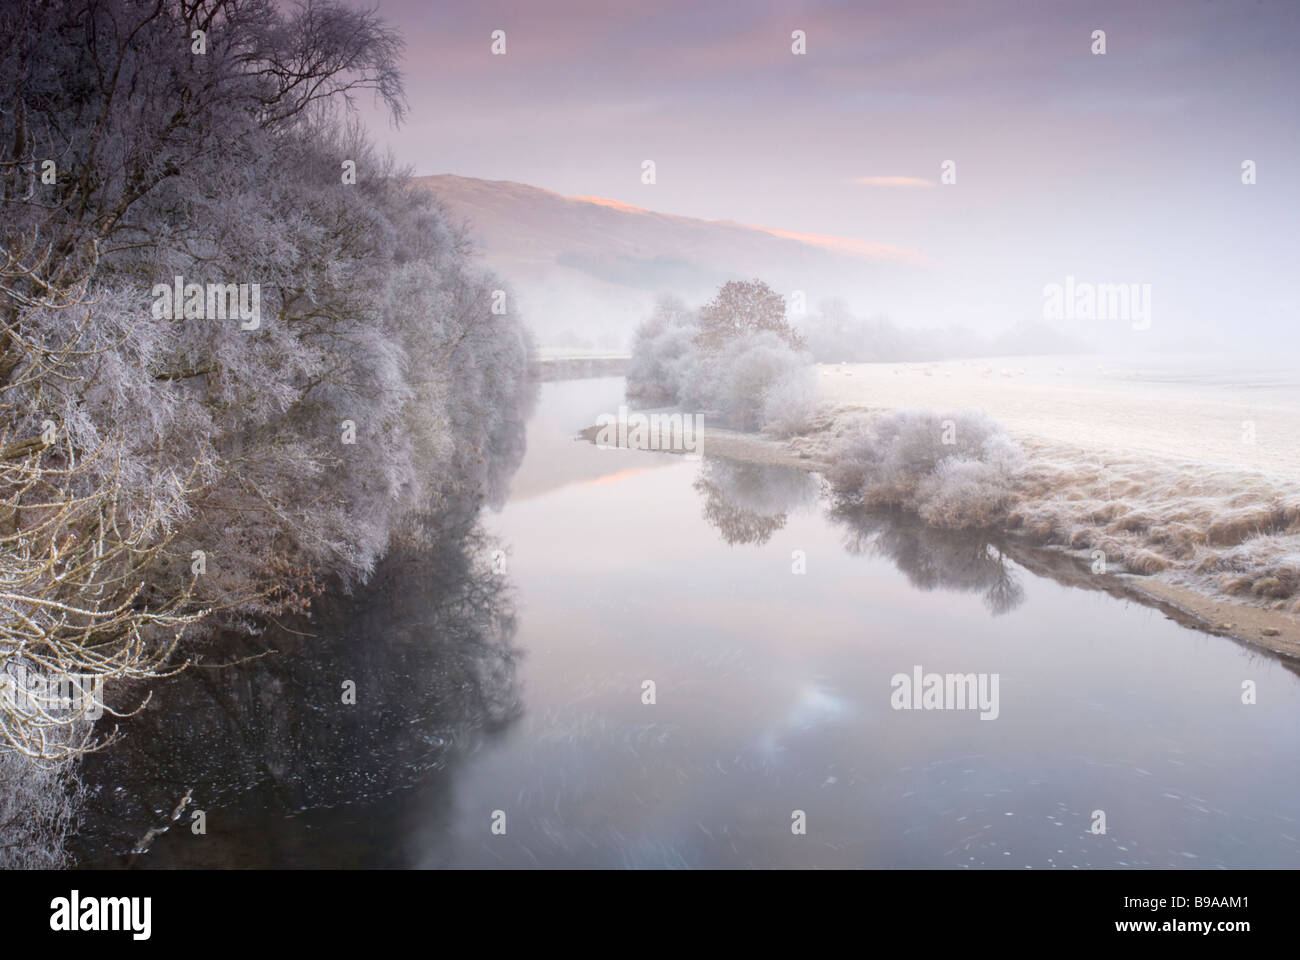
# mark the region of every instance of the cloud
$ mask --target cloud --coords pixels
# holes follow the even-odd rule
[[[901,176],[879,176],[856,178],[849,182],[861,185],[891,187],[931,187],[937,185],[935,182],[921,178]]]
[[[607,198],[595,196],[574,196],[567,199],[616,209],[623,212],[640,213],[646,213],[651,212],[647,208],[636,206]]]
[[[796,231],[751,224],[739,225],[780,238],[792,240],[852,258],[877,261],[888,261],[923,266],[934,266],[936,261],[924,254],[884,244],[837,236]],[[729,224],[734,221],[712,221]]]

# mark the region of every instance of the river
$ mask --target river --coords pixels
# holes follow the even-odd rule
[[[240,656],[279,651],[235,666],[193,668],[161,687],[147,710],[122,723],[123,739],[87,761],[88,812],[73,853],[88,866],[681,867],[1199,868],[1300,866],[1300,681],[1294,662],[1180,625],[1154,608],[1031,573],[998,545],[973,534],[940,533],[893,514],[835,516],[811,473],[716,460],[597,448],[573,435],[622,403],[621,377],[544,383],[510,502],[424,557],[393,557],[367,589],[326,603],[305,637],[279,632],[235,645]],[[891,678],[915,671],[997,676],[997,717],[969,709],[893,709]]]

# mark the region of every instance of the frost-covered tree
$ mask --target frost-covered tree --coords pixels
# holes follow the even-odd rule
[[[797,352],[773,332],[763,331],[738,340],[730,353],[712,363],[713,373],[711,378],[713,406],[722,412],[729,425],[746,430],[766,429],[785,435],[797,432],[807,420],[813,406],[814,378],[807,356]]]
[[[696,379],[695,370],[699,362],[695,339],[699,333],[698,316],[678,298],[665,295],[658,298],[653,313],[635,331],[627,374],[627,389],[629,396],[640,402],[657,405],[691,401],[691,388]]]
[[[33,765],[18,752],[0,752],[0,870],[23,869],[52,869],[66,866],[68,858],[64,850],[65,839],[74,828],[84,791],[67,764],[51,767]]]
[[[465,235],[431,195],[412,189],[407,173],[376,153],[346,107],[357,93],[374,94],[399,118],[405,108],[396,64],[401,42],[374,14],[327,0],[288,6],[265,0],[74,0],[62,4],[0,4],[0,429],[0,664],[107,680],[146,679],[182,661],[204,623],[253,629],[283,611],[303,611],[325,585],[345,588],[367,577],[396,538],[409,539],[453,509],[503,501],[505,477],[523,454],[522,412],[531,399],[530,342],[505,283],[477,266]],[[257,285],[260,318],[255,326],[209,314],[211,298],[199,298],[197,315],[158,309],[158,294],[178,277],[206,289]],[[0,714],[0,749],[54,761],[90,743],[61,737],[73,728],[32,711]],[[206,52],[191,49],[193,31],[205,31]],[[340,176],[345,161],[356,166],[355,183]]]
[[[729,281],[722,286],[716,296],[700,309],[698,342],[702,349],[711,354],[724,350],[736,340],[765,331],[772,333],[795,349],[802,349],[803,344],[799,335],[786,320],[784,299],[761,280],[755,279],[750,281]]]
[[[627,376],[627,389],[630,399],[657,405],[675,404],[712,413],[728,426],[746,430],[763,430],[783,437],[798,433],[806,426],[817,403],[815,379],[809,356],[802,351],[799,338],[784,320],[784,301],[761,281],[728,282],[700,312],[691,311],[677,298],[661,297],[653,313],[636,331]]]

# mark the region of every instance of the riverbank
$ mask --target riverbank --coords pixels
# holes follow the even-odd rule
[[[1300,390],[1284,376],[1148,358],[1145,371],[1136,362],[1093,357],[1028,357],[921,364],[845,364],[818,366],[823,405],[809,431],[788,441],[705,426],[703,451],[711,456],[825,472],[837,440],[857,422],[900,407],[983,410],[1001,422],[1027,452],[1022,492],[1000,532],[1027,568],[1078,586],[1102,589],[1158,608],[1180,622],[1292,657],[1300,657],[1300,601],[1294,584],[1300,547]],[[1100,555],[1105,572],[1093,572]]]
[[[540,382],[548,382],[625,375],[629,359],[626,355],[558,356],[539,354],[531,363],[531,373]]]
[[[1101,589],[1158,607],[1172,618],[1212,634],[1231,637],[1291,657],[1300,658],[1300,619],[1289,613],[1199,593],[1187,586],[1163,580],[1156,576],[1131,573],[1092,574],[1086,555],[1045,547],[1011,533],[1011,545],[1022,549],[1012,551],[1016,561],[1037,573],[1081,587]],[[758,435],[705,427],[703,448],[707,455],[757,463],[789,466],[821,473],[829,464],[815,438],[804,436],[785,443]],[[1044,562],[1044,558],[1030,558],[1029,553],[1043,554],[1049,551],[1057,553],[1063,562]]]

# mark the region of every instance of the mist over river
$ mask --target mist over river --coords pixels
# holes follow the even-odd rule
[[[308,638],[281,631],[235,645],[228,661],[271,647],[281,652],[224,668],[195,667],[160,685],[148,710],[121,723],[123,738],[83,765],[92,796],[73,851],[84,866],[695,867],[1192,867],[1300,867],[1300,677],[1292,661],[1176,624],[1157,609],[1035,575],[979,534],[937,531],[894,513],[833,514],[814,474],[786,468],[671,455],[597,448],[574,435],[624,402],[621,377],[545,383],[527,431],[528,450],[504,509],[455,528],[428,556],[392,556],[365,590],[320,604]],[[893,709],[891,677],[922,671],[997,676],[997,718],[969,709]],[[206,834],[191,832],[191,811],[204,810]],[[356,682],[356,705],[341,702],[344,682]],[[1254,682],[1257,703],[1242,703],[1243,682]]]

